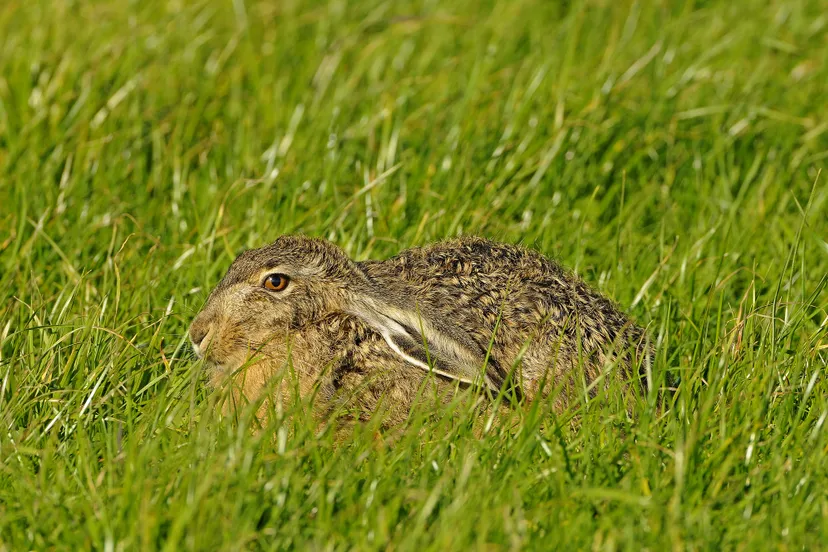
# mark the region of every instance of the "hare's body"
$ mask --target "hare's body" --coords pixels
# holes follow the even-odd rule
[[[430,305],[446,319],[468,330],[477,347],[484,351],[488,350],[493,377],[499,384],[514,367],[515,377],[524,393],[530,397],[536,394],[544,380],[546,393],[582,363],[589,381],[594,380],[610,359],[606,353],[625,351],[631,344],[643,351],[643,333],[609,301],[578,278],[535,251],[478,238],[463,238],[420,248],[409,249],[386,261],[369,261],[357,264],[372,278],[386,282],[394,294],[412,293],[417,303]]]
[[[297,377],[282,379],[277,394],[288,397],[295,388],[303,398],[315,394],[316,412],[323,416],[336,407],[351,409],[359,419],[383,406],[391,407],[385,423],[393,424],[406,417],[424,383],[430,396],[448,397],[457,385],[480,385],[494,393],[508,388],[529,399],[561,385],[565,391],[556,396],[556,405],[564,405],[575,388],[583,390],[581,373],[592,390],[605,367],[619,366],[610,373],[638,383],[641,358],[647,355],[643,331],[598,293],[558,265],[534,251],[477,238],[464,238],[407,250],[388,260],[353,263],[339,248],[325,241],[286,235],[269,246],[243,253],[234,263],[190,328],[195,350],[216,366],[216,381],[230,377],[246,399],[255,399],[287,365]]]

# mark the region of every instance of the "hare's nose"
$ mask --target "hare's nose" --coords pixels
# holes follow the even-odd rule
[[[207,333],[206,329],[198,328],[192,328],[190,331],[190,337],[194,345],[199,346],[203,341]]]
[[[200,357],[203,353],[201,346],[209,332],[209,325],[205,324],[193,324],[190,329],[190,338],[192,342],[195,353]]]

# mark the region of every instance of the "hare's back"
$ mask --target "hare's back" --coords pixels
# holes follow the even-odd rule
[[[371,277],[383,279],[398,278],[414,283],[459,285],[471,277],[476,282],[486,283],[498,287],[505,286],[504,280],[515,280],[515,284],[524,281],[538,281],[554,278],[563,280],[570,278],[560,266],[537,252],[521,247],[474,237],[464,237],[421,247],[410,248],[389,259],[381,261],[365,261],[357,264]]]
[[[553,261],[534,251],[517,246],[499,243],[480,238],[460,238],[424,247],[408,249],[385,261],[369,261],[358,264],[367,275],[392,294],[412,299],[437,311],[468,330],[483,343],[488,343],[496,323],[504,330],[512,329],[522,335],[545,320],[559,320],[579,309],[579,303],[590,303],[600,299],[578,279]]]
[[[385,261],[369,261],[358,264],[366,274],[394,294],[411,296],[422,304],[426,304],[465,329],[485,348],[492,337],[495,326],[500,326],[494,341],[522,343],[530,332],[557,335],[559,329],[574,337],[579,332],[588,342],[611,340],[619,329],[629,324],[628,318],[607,299],[554,261],[530,249],[473,237],[442,242],[426,247],[408,249]]]

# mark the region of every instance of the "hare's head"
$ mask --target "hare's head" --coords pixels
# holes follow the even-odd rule
[[[365,277],[339,248],[326,241],[298,236],[284,236],[268,246],[246,251],[237,257],[222,280],[211,293],[203,309],[192,322],[189,333],[196,354],[218,368],[233,368],[242,364],[250,354],[271,344],[278,345],[291,331],[296,330],[329,312],[344,310],[346,296],[365,288]]]
[[[444,320],[429,305],[417,303],[417,290],[372,280],[340,249],[327,241],[298,236],[283,236],[269,246],[244,252],[233,263],[225,276],[211,293],[205,306],[192,323],[190,337],[196,354],[223,371],[238,368],[254,353],[260,351],[271,357],[277,349],[283,351],[289,335],[313,324],[323,324],[327,314],[342,313],[357,318],[382,336],[391,351],[416,369],[428,370],[449,378],[469,383],[479,380],[486,353],[475,345],[463,328]],[[316,346],[341,347],[343,342]],[[498,388],[487,378],[483,378],[488,386]]]

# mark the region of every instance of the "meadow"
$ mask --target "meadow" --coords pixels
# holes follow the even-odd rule
[[[0,550],[622,550],[812,550],[828,546],[828,173],[828,17],[820,0],[570,0],[327,0],[4,0],[0,13]],[[657,350],[652,377],[665,394],[644,393],[623,405],[607,394],[583,398],[561,416],[540,401],[514,411],[518,430],[493,429],[478,437],[460,413],[416,412],[392,441],[368,422],[342,444],[309,426],[304,405],[296,405],[256,432],[249,412],[223,417],[186,337],[187,326],[237,253],[287,232],[330,238],[356,259],[388,257],[404,248],[466,233],[534,247],[574,270],[646,326]]]

